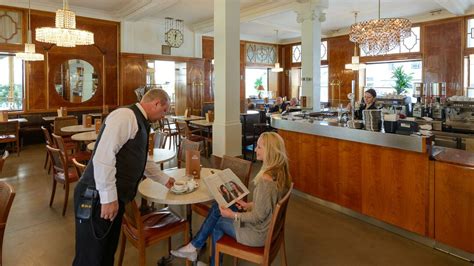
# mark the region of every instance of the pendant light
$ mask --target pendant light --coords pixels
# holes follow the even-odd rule
[[[351,70],[354,71],[358,71],[366,68],[366,65],[362,63],[358,63],[360,62],[360,59],[358,55],[357,54],[357,43],[354,43],[354,56],[352,56],[352,59],[350,64],[345,64],[345,69]],[[354,13],[353,11],[355,18],[355,23],[353,24],[357,24],[357,17],[358,13],[356,10]]]
[[[27,41],[25,44],[25,48],[24,52],[17,53],[16,52],[15,57],[25,61],[43,61],[44,59],[44,55],[40,53],[35,53],[35,44],[32,43],[31,28],[31,14],[30,16],[31,11],[30,0],[29,0],[28,13],[28,26],[27,37]]]
[[[55,27],[44,27],[36,29],[36,39],[37,41],[55,44],[62,47],[74,47],[77,45],[90,45],[94,44],[94,34],[89,31],[76,29],[76,20],[75,13],[69,9],[68,0],[63,0],[63,8],[56,11],[55,22]]]
[[[274,68],[271,69],[271,72],[282,72],[283,70],[284,69],[280,67],[280,63],[278,61],[278,51],[276,54],[277,59],[275,63]],[[276,42],[278,42],[278,30],[275,30],[276,34]]]

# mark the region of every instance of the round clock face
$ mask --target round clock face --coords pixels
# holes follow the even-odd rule
[[[167,44],[172,47],[176,48],[180,47],[183,43],[184,41],[184,37],[182,32],[176,29],[170,29],[165,35]]]

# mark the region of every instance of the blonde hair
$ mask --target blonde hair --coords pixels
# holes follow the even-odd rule
[[[264,174],[271,176],[273,180],[277,182],[277,186],[279,191],[281,191],[285,188],[289,188],[291,183],[291,177],[289,169],[288,159],[285,146],[284,141],[281,136],[274,132],[266,132],[261,134],[259,138],[263,143],[264,155],[262,168],[256,176],[253,183],[257,184],[261,180]]]
[[[167,95],[167,92],[160,88],[155,87],[151,89],[146,93],[145,94],[142,99],[141,102],[146,103],[159,99],[161,104],[162,105],[167,103],[171,101],[170,100],[168,93]]]

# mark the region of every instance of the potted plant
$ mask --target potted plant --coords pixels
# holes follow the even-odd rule
[[[261,93],[265,90],[263,86],[263,77],[259,77],[261,78],[257,78],[254,83],[254,86],[257,91],[258,95],[258,98],[261,98],[262,97]]]
[[[411,82],[413,78],[412,73],[408,74],[403,70],[403,66],[399,66],[394,69],[392,73],[392,78],[396,79],[395,80],[395,84],[393,87],[398,95],[400,95],[407,92],[406,88],[410,88],[412,87]]]

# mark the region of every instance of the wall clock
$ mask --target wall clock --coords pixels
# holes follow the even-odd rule
[[[184,37],[182,32],[180,30],[176,29],[169,29],[165,34],[165,40],[168,45],[174,48],[178,48],[182,45],[184,41]]]

